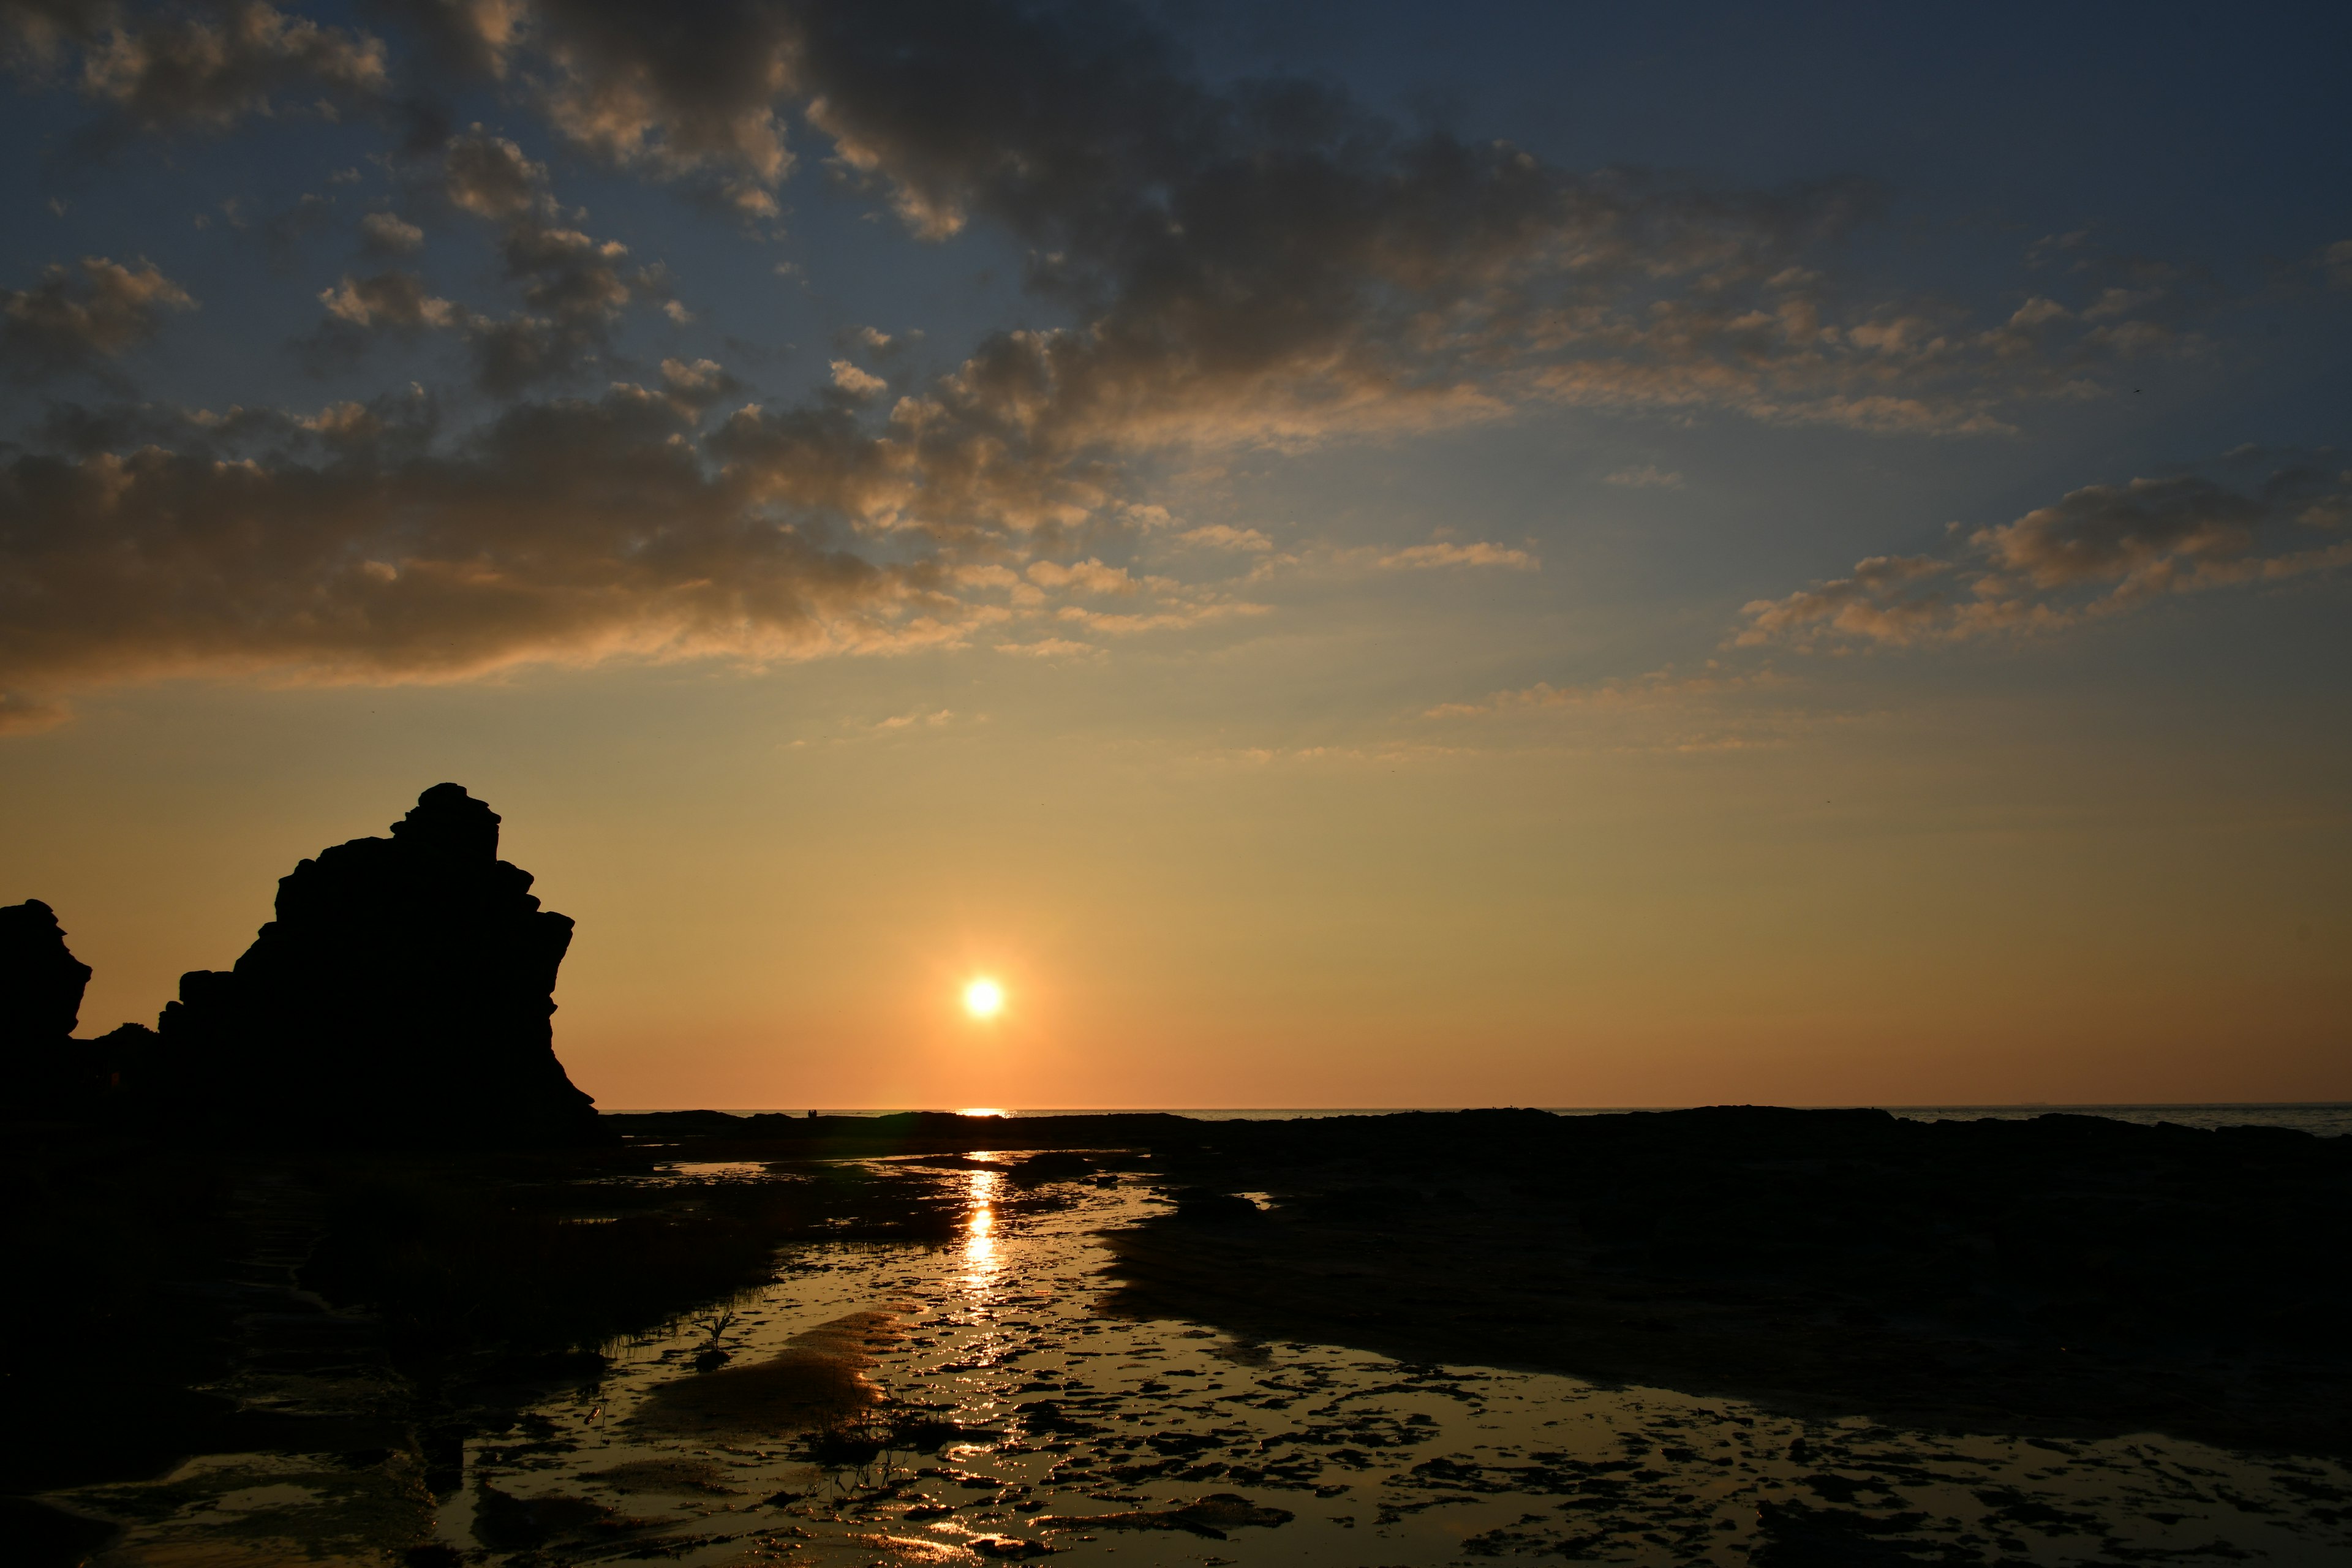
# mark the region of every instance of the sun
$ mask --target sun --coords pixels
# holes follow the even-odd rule
[[[966,1009],[974,1018],[986,1019],[995,1016],[1003,1008],[1004,998],[1002,987],[992,979],[982,977],[971,980],[963,990],[963,1002]]]

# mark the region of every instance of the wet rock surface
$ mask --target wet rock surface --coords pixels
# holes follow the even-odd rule
[[[2027,1121],[1916,1121],[1876,1111],[1713,1110],[1577,1117],[1501,1111],[1213,1126],[1194,1144],[1158,1146],[1182,1188],[1176,1214],[1114,1238],[1129,1310],[1196,1317],[1265,1335],[1335,1340],[1420,1358],[1533,1366],[1979,1430],[2090,1434],[2156,1429],[2230,1443],[2352,1453],[2352,1356],[2341,1305],[2352,1292],[2352,1141],[2260,1127],[2201,1131],[2056,1114]],[[1255,1215],[1200,1195],[1249,1189],[1269,1199]]]
[[[529,873],[497,857],[500,817],[458,785],[428,788],[387,838],[359,838],[323,851],[280,880],[275,915],[231,971],[192,971],[161,1020],[181,1108],[199,1116],[278,1131],[488,1140],[577,1139],[595,1134],[593,1101],[571,1084],[551,1047],[552,993],[573,922],[541,908]]]
[[[1651,1563],[2337,1563],[2352,1552],[2352,1476],[2341,1458],[2284,1440],[2203,1441],[2186,1421],[2138,1425],[2009,1404],[2010,1384],[1924,1416],[1826,1376],[1740,1398],[1685,1348],[1708,1337],[1748,1367],[1772,1352],[1756,1326],[1826,1321],[1853,1344],[1941,1342],[1909,1321],[1847,1327],[1862,1309],[1759,1276],[1633,1275],[1621,1238],[1521,1228],[1517,1253],[1475,1250],[1480,1212],[1506,1213],[1524,1167],[1444,1157],[1442,1117],[1372,1142],[1346,1126],[1301,1139],[1158,1117],[1068,1119],[1150,1133],[1037,1168],[1024,1158],[1057,1130],[941,1117],[822,1120],[799,1141],[743,1141],[740,1117],[699,1141],[656,1123],[627,1147],[467,1159],[414,1153],[239,1170],[212,1208],[232,1221],[205,1287],[219,1341],[203,1384],[236,1410],[145,1479],[51,1479],[21,1505],[119,1528],[102,1568],[178,1560],[231,1568],[298,1560],[538,1565],[614,1561],[978,1564],[1055,1555],[1125,1568],[1308,1562],[1340,1568],[1524,1557]],[[2204,1142],[2155,1172],[2116,1158],[2026,1173],[1976,1155],[1969,1191],[2073,1203],[2076,1182],[2129,1178],[2167,1203],[2165,1181],[2276,1202],[2330,1170],[2266,1156],[2225,1182],[2196,1163],[2241,1143]],[[1626,1132],[1710,1146],[1736,1172],[1760,1141],[1666,1118],[1592,1118],[1622,1170],[1641,1168]],[[2260,1338],[2226,1366],[2191,1346],[2175,1365],[2221,1382],[2328,1366]],[[1493,1335],[1499,1322],[1541,1356],[1432,1351],[1443,1334]],[[1429,1236],[1468,1237],[1450,1275],[1419,1271]],[[1791,1364],[1817,1368],[1832,1339],[1797,1334]],[[1477,1159],[1524,1160],[1486,1121]],[[809,1152],[852,1137],[898,1148],[850,1157]],[[1196,1311],[1152,1302],[1170,1281],[1207,1303]],[[2276,1402],[2303,1421],[2310,1397],[2281,1382]],[[2102,1363],[2082,1379],[2147,1394]],[[1756,1317],[1755,1302],[1794,1300],[1803,1313]],[[1180,1218],[1202,1192],[1234,1200]],[[1606,1294],[1559,1286],[1597,1273]]]
[[[880,1162],[957,1208],[956,1233],[928,1243],[816,1242],[784,1254],[774,1283],[663,1331],[614,1344],[594,1374],[478,1426],[435,1492],[425,1534],[409,1548],[411,1562],[551,1565],[647,1560],[689,1563],[979,1564],[1050,1556],[1116,1568],[1464,1563],[1515,1558],[1634,1563],[1910,1564],[2333,1563],[2352,1549],[2352,1472],[2329,1458],[2244,1453],[2155,1435],[2071,1438],[1927,1431],[1857,1414],[1801,1415],[1735,1400],[1486,1366],[1398,1360],[1317,1341],[1245,1338],[1179,1318],[1136,1318],[1106,1310],[1101,1239],[1168,1207],[1147,1180],[1028,1189],[1012,1181],[1012,1159],[980,1157],[950,1169]],[[873,1395],[833,1427],[812,1430],[675,1430],[646,1417],[724,1367],[758,1368],[798,1349],[826,1344],[852,1354]],[[357,1518],[316,1465],[291,1492],[257,1493],[255,1471],[231,1473],[243,1512],[199,1510],[189,1500],[208,1473],[191,1468],[143,1514],[125,1488],[97,1500],[141,1520],[126,1546],[159,1556],[207,1547],[205,1561],[241,1564],[220,1524],[282,1542],[306,1516]],[[740,1181],[748,1189],[814,1179],[806,1167]],[[1099,1164],[1136,1177],[1135,1154],[1100,1151]]]

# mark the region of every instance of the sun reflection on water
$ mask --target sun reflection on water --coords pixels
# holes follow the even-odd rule
[[[969,1205],[963,1254],[968,1267],[967,1284],[986,1285],[997,1261],[993,1203],[1002,1177],[996,1171],[971,1170],[969,1174],[968,1201]]]

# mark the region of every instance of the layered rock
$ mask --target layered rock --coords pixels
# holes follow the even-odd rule
[[[161,1026],[174,1068],[202,1108],[328,1132],[341,1126],[373,1134],[538,1139],[580,1135],[593,1126],[593,1100],[572,1085],[551,1048],[552,990],[573,929],[570,918],[541,909],[530,874],[497,857],[500,817],[454,783],[430,787],[386,838],[356,838],[303,861],[278,884],[276,914],[231,971],[188,973]]]
[[[99,1087],[86,1048],[71,1038],[91,969],[73,957],[51,906],[36,899],[0,909],[0,1101],[13,1113],[40,1115],[80,1109],[79,1102],[94,1097]]]

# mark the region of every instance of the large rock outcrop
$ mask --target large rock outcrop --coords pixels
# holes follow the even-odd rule
[[[52,908],[37,899],[0,909],[0,1105],[14,1114],[43,1115],[80,1109],[80,1102],[94,1097],[99,1087],[85,1048],[71,1038],[91,969],[73,957]]]
[[[572,1086],[551,1049],[552,990],[573,929],[569,917],[541,910],[530,874],[497,857],[500,816],[454,783],[430,787],[386,838],[356,838],[303,861],[278,884],[276,915],[230,972],[190,972],[161,1020],[165,1047],[194,1102],[215,1114],[260,1119],[295,1131],[467,1139],[565,1139],[587,1134],[595,1122],[592,1099]]]

